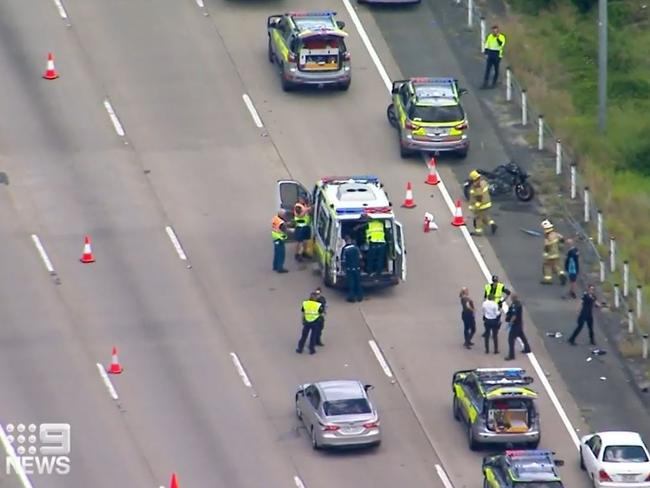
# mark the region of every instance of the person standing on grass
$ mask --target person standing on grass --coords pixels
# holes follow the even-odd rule
[[[589,285],[588,290],[583,294],[581,307],[577,321],[577,326],[569,338],[568,343],[573,346],[576,345],[575,340],[580,333],[584,325],[587,324],[591,345],[596,345],[594,336],[593,325],[593,307],[599,308],[602,306],[598,303],[595,291],[595,285]]]
[[[577,299],[576,290],[576,283],[579,272],[579,251],[573,239],[568,239],[567,243],[569,247],[565,261],[565,270],[567,273],[569,280],[569,296],[574,299]]]
[[[473,301],[469,295],[468,287],[463,287],[460,292],[461,312],[461,318],[463,322],[464,332],[464,347],[469,350],[473,344],[472,339],[476,331],[475,316],[475,310]]]
[[[482,89],[488,87],[488,81],[491,71],[494,71],[491,87],[495,86],[498,80],[500,62],[503,56],[503,52],[506,41],[505,35],[499,31],[499,27],[497,25],[493,25],[490,33],[486,37],[484,45],[484,53],[486,56],[486,64]]]

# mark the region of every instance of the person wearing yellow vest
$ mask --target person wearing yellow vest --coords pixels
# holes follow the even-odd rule
[[[311,355],[316,353],[315,347],[318,340],[318,337],[322,321],[323,312],[322,303],[318,301],[318,297],[315,293],[311,293],[310,298],[302,302],[302,306],[301,310],[303,315],[302,326],[302,330],[296,351],[297,353],[301,354],[308,337],[309,335],[309,351]]]
[[[497,82],[499,74],[499,68],[500,62],[503,56],[503,52],[506,41],[505,35],[499,31],[499,27],[494,25],[491,32],[486,36],[484,47],[484,53],[486,56],[486,65],[483,83],[483,88],[487,88],[490,73],[493,69],[494,72],[491,86],[494,87]]]
[[[384,224],[382,220],[371,220],[368,221],[366,229],[366,240],[369,246],[366,263],[366,272],[372,275],[373,274],[381,273],[384,269],[386,258],[387,245],[386,244]]]
[[[481,176],[478,170],[473,170],[468,174],[471,181],[469,200],[469,208],[474,214],[473,222],[474,226],[474,235],[483,235],[483,225],[489,225],[493,235],[497,229],[497,225],[488,213],[492,205],[489,189],[489,184]]]
[[[566,284],[566,275],[564,270],[560,265],[560,245],[564,243],[564,237],[555,230],[553,224],[548,220],[544,220],[541,225],[544,231],[543,269],[543,275],[542,284],[552,284],[553,280],[553,275],[557,274],[561,285]]]
[[[285,242],[287,238],[285,216],[285,212],[282,210],[272,219],[272,232],[271,232],[273,243],[273,271],[280,273],[285,273],[289,271],[284,268],[285,254]]]
[[[294,237],[297,243],[295,258],[296,260],[300,261],[304,258],[309,258],[305,251],[305,241],[311,240],[311,208],[304,201],[300,201],[294,205],[294,213],[293,224],[295,228]]]
[[[509,295],[511,295],[511,291],[505,287],[503,283],[499,281],[498,275],[493,275],[491,283],[487,283],[484,288],[484,298],[486,298],[491,295],[500,307]]]

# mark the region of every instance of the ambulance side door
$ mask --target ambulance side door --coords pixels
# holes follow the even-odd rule
[[[404,235],[403,225],[395,220],[395,235],[396,267],[400,275],[401,280],[404,281],[406,280],[407,272],[407,268],[406,247]]]
[[[286,211],[286,220],[288,223],[292,221],[293,217],[293,208],[301,197],[311,205],[311,196],[304,186],[300,182],[292,180],[277,180],[277,207],[278,211],[282,209]],[[293,241],[293,232],[288,232],[288,241]]]

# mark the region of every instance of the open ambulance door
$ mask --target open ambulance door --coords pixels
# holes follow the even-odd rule
[[[403,227],[401,223],[395,221],[395,237],[396,265],[398,272],[400,272],[400,277],[402,281],[406,281],[407,271],[407,265],[406,250]]]
[[[285,210],[287,214],[285,220],[290,223],[293,218],[293,210],[295,205],[301,197],[303,199],[311,206],[311,198],[309,193],[301,183],[293,180],[277,180],[277,210]],[[294,241],[294,233],[290,230],[288,233],[288,241]]]

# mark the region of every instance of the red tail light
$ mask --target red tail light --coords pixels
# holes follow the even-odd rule
[[[343,52],[343,57],[344,61],[350,61],[351,57],[351,56],[350,52],[345,52],[344,54]]]
[[[363,427],[367,429],[378,428],[379,426],[379,422],[377,421],[375,422],[371,422],[363,424]]]
[[[290,52],[288,55],[288,62],[296,62],[297,58],[296,54]]]
[[[455,125],[455,129],[460,130],[464,130],[468,128],[468,124],[465,122],[463,123],[456,126]]]
[[[324,425],[323,427],[323,431],[336,431],[340,429],[340,426],[336,425]]]
[[[604,482],[610,482],[612,481],[610,477],[606,472],[606,471],[601,469],[598,473],[599,479],[599,481]]]

